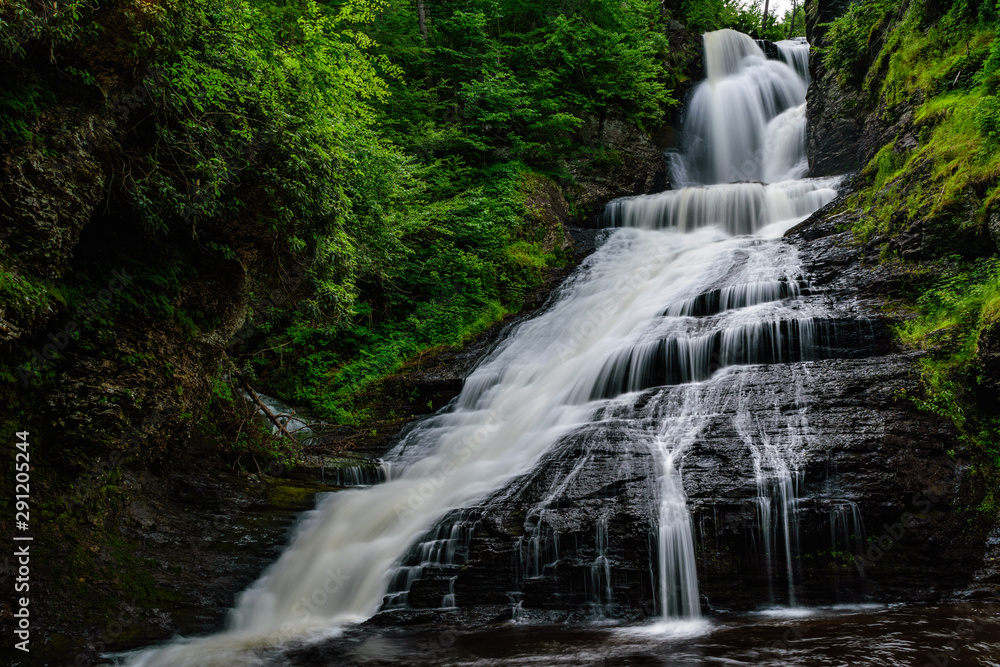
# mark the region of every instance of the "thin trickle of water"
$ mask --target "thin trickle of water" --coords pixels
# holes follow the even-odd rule
[[[441,605],[442,608],[452,608],[456,607],[455,587],[455,583],[457,579],[457,575],[449,578],[449,592],[443,597]]]
[[[798,555],[798,490],[803,476],[798,458],[809,429],[804,408],[791,415],[782,415],[777,408],[779,401],[775,399],[775,415],[765,422],[761,422],[759,405],[755,416],[742,404],[733,420],[737,432],[751,453],[757,494],[755,500],[760,530],[760,544],[763,548],[772,602],[776,602],[774,590],[776,565],[782,564],[786,574],[787,605],[796,606],[794,558]]]
[[[661,616],[666,619],[697,619],[701,616],[695,557],[695,545],[690,514],[687,507],[679,463],[684,453],[698,435],[703,422],[695,415],[683,414],[693,407],[703,407],[698,391],[685,392],[682,399],[681,418],[663,418],[660,432],[654,440],[651,449],[661,467],[660,498],[658,521],[658,568],[659,590],[658,602]]]
[[[865,545],[864,538],[864,523],[858,505],[852,501],[844,501],[831,507],[829,513],[831,550],[846,555],[863,554]]]
[[[607,555],[608,547],[608,522],[606,516],[601,516],[595,524],[595,533],[596,557],[590,568],[589,585],[589,600],[593,606],[596,618],[605,618],[612,603],[611,572],[610,562]]]

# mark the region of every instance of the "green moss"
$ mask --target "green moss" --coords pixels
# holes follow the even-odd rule
[[[33,324],[49,315],[57,309],[66,307],[66,298],[62,291],[52,282],[27,274],[14,273],[0,267],[0,302],[6,310],[5,318],[22,325]]]
[[[970,456],[982,498],[980,515],[996,515],[995,481],[1000,465],[1000,427],[981,397],[977,352],[980,335],[1000,317],[1000,259],[995,255],[974,260],[989,249],[946,243],[953,238],[983,238],[985,226],[1000,197],[1000,65],[1000,42],[997,38],[995,7],[957,2],[943,7],[923,0],[893,3],[882,0],[860,0],[828,32],[833,44],[825,56],[826,64],[840,71],[842,81],[859,89],[864,105],[889,126],[911,111],[913,119],[899,135],[882,147],[860,173],[859,188],[847,204],[863,211],[852,228],[859,241],[881,246],[881,262],[894,262],[912,277],[903,305],[915,316],[897,327],[897,337],[904,346],[925,352],[920,361],[920,386],[902,393],[918,407],[949,419],[960,433],[962,454]],[[915,227],[945,241],[939,249],[925,242],[923,254],[964,253],[923,262],[905,262],[887,252],[891,240]]]
[[[899,326],[896,333],[906,346],[927,352],[920,362],[922,387],[920,393],[908,396],[919,408],[949,418],[962,434],[965,445],[1000,470],[1000,436],[997,420],[978,413],[974,389],[978,383],[977,355],[979,338],[985,329],[996,323],[1000,309],[1000,258],[993,258],[950,265],[945,270],[945,275],[923,291],[915,301],[917,317]],[[984,507],[992,507],[992,502],[984,501]]]

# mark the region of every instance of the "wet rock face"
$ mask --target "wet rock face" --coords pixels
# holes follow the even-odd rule
[[[980,333],[977,349],[977,367],[982,369],[982,375],[981,384],[982,388],[990,392],[1000,400],[1000,322],[995,322]]]
[[[807,95],[807,149],[811,176],[828,176],[854,171],[862,165],[859,156],[861,137],[861,123],[856,114],[858,94],[839,82],[836,74],[825,69],[822,57],[813,56],[810,60],[811,81]],[[805,4],[807,38],[814,51],[826,46],[825,36],[828,23],[843,13],[850,4],[847,0],[808,0]]]
[[[991,212],[987,220],[987,230],[994,246],[1000,251],[1000,211]]]
[[[762,50],[767,58],[771,60],[782,60],[778,47],[774,42],[767,40],[760,39],[755,40],[757,44]]]
[[[811,44],[814,38],[822,39],[827,29],[826,25],[842,14],[851,5],[851,0],[806,0],[805,5],[807,36]]]
[[[857,247],[835,229],[841,220],[822,216],[786,240],[800,249],[812,298],[833,305],[838,314],[868,327],[869,335],[851,338],[852,353],[824,359],[724,370],[722,409],[708,416],[680,465],[693,530],[702,613],[741,611],[777,604],[830,604],[877,600],[931,600],[966,587],[982,562],[982,536],[972,535],[957,508],[972,502],[966,462],[949,456],[958,436],[947,422],[920,412],[902,396],[916,382],[916,355],[894,351],[874,293],[879,279],[860,263]],[[652,442],[661,406],[676,400],[684,386],[650,388],[633,407],[611,407],[554,447],[534,471],[476,506],[450,517],[444,524],[463,526],[458,556],[448,564],[427,567],[409,592],[407,609],[387,610],[371,621],[376,624],[418,619],[444,606],[469,623],[523,617],[543,621],[570,621],[605,617],[632,620],[661,614],[657,532],[663,462]],[[747,430],[780,436],[794,429],[798,454],[786,487],[774,480],[761,484],[755,473],[762,454],[747,442]],[[788,494],[788,511],[782,510],[782,493]]]
[[[828,176],[844,173],[858,169],[861,164],[858,154],[861,134],[858,121],[850,110],[856,103],[856,93],[840,86],[834,73],[826,71],[819,58],[811,58],[810,65],[812,80],[807,95],[807,148],[811,176]]]

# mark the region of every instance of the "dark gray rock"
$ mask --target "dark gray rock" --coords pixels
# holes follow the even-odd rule
[[[978,368],[982,370],[980,384],[983,389],[993,394],[995,400],[1000,398],[1000,321],[995,321],[982,330],[979,336],[976,359]]]
[[[597,227],[604,205],[614,198],[658,192],[669,188],[666,164],[661,151],[647,135],[635,125],[626,121],[614,119],[601,120],[591,115],[580,130],[578,140],[583,145],[592,147],[591,157],[578,159],[567,167],[574,181],[564,187],[567,197],[573,204],[576,224],[585,227]]]
[[[112,134],[114,126],[107,118],[96,114],[61,109],[53,111],[45,121],[54,131],[50,142],[58,149],[55,153],[28,145],[7,152],[0,161],[0,179],[5,185],[0,191],[0,231],[8,233],[2,243],[8,257],[13,256],[34,275],[49,279],[58,278],[69,263],[83,227],[88,223],[98,202],[103,198],[107,175],[104,163],[115,143]]]
[[[849,0],[807,0],[805,4],[807,38],[814,51],[810,61],[811,81],[807,95],[807,148],[811,176],[829,176],[856,170],[863,164],[859,156],[862,124],[857,117],[858,93],[839,80],[836,73],[827,71],[819,54],[826,45],[825,36],[828,23],[843,13],[850,4]]]
[[[842,86],[838,81],[835,73],[828,72],[819,58],[811,58],[810,65],[812,80],[807,95],[807,149],[811,176],[829,176],[856,170],[863,163],[859,157],[861,130],[860,125],[854,114],[857,101],[857,93]]]
[[[767,40],[760,39],[755,40],[757,44],[762,50],[767,58],[771,60],[782,60],[778,47],[774,42]]]
[[[827,24],[842,14],[851,4],[853,0],[806,0],[804,7],[806,15],[806,22],[807,38],[812,45],[821,45],[827,30]]]
[[[995,248],[1000,252],[1000,211],[992,211],[989,215],[987,221],[988,232]]]

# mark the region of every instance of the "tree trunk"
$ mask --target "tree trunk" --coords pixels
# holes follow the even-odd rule
[[[280,434],[290,439],[294,442],[298,442],[286,428],[262,401],[246,380],[241,377],[244,388],[248,395],[256,405],[276,427]]]
[[[769,10],[769,0],[765,0],[762,18],[761,37],[762,39],[766,39],[767,22]]]
[[[426,42],[428,38],[428,33],[426,23],[426,12],[423,0],[416,0],[418,20],[419,29],[423,39]]]
[[[795,21],[798,7],[796,0],[792,0],[791,18],[787,36],[787,39],[791,39],[794,33]]]

